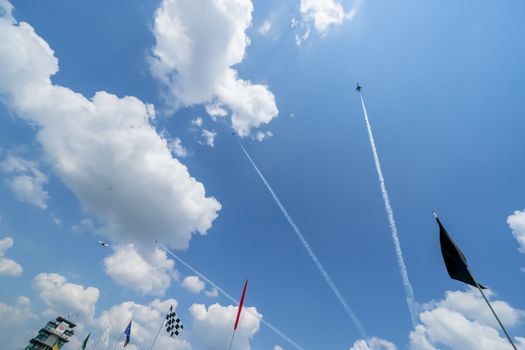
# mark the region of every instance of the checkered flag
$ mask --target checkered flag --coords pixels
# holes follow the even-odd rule
[[[167,332],[172,338],[179,335],[182,331],[184,327],[183,326],[182,322],[177,316],[175,311],[173,311],[173,306],[171,306],[169,311],[166,317],[165,327]]]

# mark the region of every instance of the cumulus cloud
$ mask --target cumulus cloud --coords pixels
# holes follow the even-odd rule
[[[330,26],[341,25],[345,17],[345,13],[342,4],[336,0],[301,0],[300,7],[300,11],[304,20],[313,22],[314,26],[319,33],[324,33],[328,30]]]
[[[34,279],[34,288],[36,292],[45,303],[53,310],[55,314],[60,313],[66,313],[71,311],[78,312],[80,316],[86,319],[91,319],[95,313],[95,306],[100,294],[98,288],[92,287],[85,287],[81,285],[68,282],[64,276],[56,273],[40,273]]]
[[[206,105],[206,112],[211,116],[213,120],[215,120],[219,117],[224,117],[228,115],[228,113],[222,106],[219,102],[217,102]]]
[[[468,291],[447,291],[444,299],[439,303],[440,307],[456,311],[468,318],[476,321],[482,324],[497,328],[499,326],[492,313],[488,307],[477,289],[469,287]],[[525,315],[524,311],[520,310],[514,308],[506,302],[501,300],[492,300],[491,304],[502,321],[510,327],[516,325]],[[493,291],[487,290],[484,294],[489,298],[494,296]]]
[[[73,338],[70,344],[70,348],[80,348],[80,338],[87,335],[88,330],[100,335],[108,328],[110,329],[110,344],[114,344],[120,337],[124,329],[131,319],[133,319],[132,330],[132,340],[126,349],[138,350],[150,345],[156,333],[166,314],[172,305],[176,310],[177,301],[173,299],[160,300],[155,299],[149,303],[143,304],[127,301],[114,305],[108,309],[102,311],[96,318],[95,311],[99,293],[97,288],[84,286],[68,282],[63,276],[51,273],[41,273],[35,279],[34,287],[41,298],[50,308],[43,313],[49,318],[55,317],[59,314],[65,314],[71,312],[79,312],[79,317],[75,320],[77,324],[76,332],[77,336]],[[160,332],[156,345],[160,349],[191,350],[191,345],[185,340],[185,334],[177,339],[169,338],[166,332]],[[3,322],[8,322],[11,316],[4,312],[5,307],[0,303],[0,328]],[[191,325],[190,319],[186,321],[186,325]],[[10,308],[6,311],[15,314]],[[15,333],[19,334],[21,330],[17,329]],[[19,344],[11,348],[19,348]],[[28,301],[23,303],[28,306]]]
[[[200,117],[198,117],[191,120],[191,125],[195,126],[196,127],[202,127],[203,123],[203,119]]]
[[[188,276],[182,281],[182,286],[188,290],[193,293],[199,293],[205,289],[205,283],[197,276]]]
[[[273,133],[270,131],[262,132],[264,131],[258,131],[255,136],[255,139],[260,142],[267,138],[273,137]]]
[[[242,62],[245,56],[245,50],[250,42],[245,30],[251,25],[253,8],[252,0],[201,0],[195,1],[163,0],[155,15],[154,33],[156,40],[151,61],[151,72],[164,86],[176,104],[184,106],[203,104],[208,106],[208,112],[213,116],[223,116],[230,111],[232,126],[240,136],[248,136],[251,129],[270,122],[278,113],[274,96],[267,86],[240,79],[233,66]]]
[[[12,12],[13,8],[14,8],[12,4],[10,4],[8,0],[0,0],[0,15],[8,20],[12,20]]]
[[[163,349],[186,350],[196,349],[203,350],[214,350],[221,347],[225,348],[229,343],[232,325],[237,313],[237,306],[224,306],[217,304],[209,306],[194,304],[189,308],[189,315],[177,310],[178,302],[174,299],[155,299],[148,303],[141,304],[131,301],[125,301],[112,306],[95,314],[95,309],[99,294],[98,289],[68,282],[63,276],[53,273],[41,273],[34,280],[34,286],[37,293],[50,308],[42,314],[46,319],[70,312],[78,312],[76,335],[70,344],[71,348],[79,348],[81,340],[90,330],[101,336],[106,329],[110,328],[110,344],[113,345],[121,337],[122,332],[129,322],[133,319],[131,342],[127,348],[137,350],[149,347],[168,311],[173,307],[185,326],[183,332],[175,339],[169,337],[165,331],[160,332],[156,341],[156,347]],[[9,348],[17,348],[35,334],[34,330],[28,333],[25,329],[34,329],[40,326],[44,319],[38,319],[31,309],[29,298],[20,296],[13,307],[0,302],[0,341]],[[250,350],[250,341],[258,331],[262,315],[258,314],[254,307],[245,307],[237,333],[233,350]],[[36,323],[30,326],[29,321]],[[93,341],[98,340],[94,336]]]
[[[292,19],[292,27],[301,32],[296,34],[295,40],[297,45],[301,45],[310,36],[310,29],[312,25],[318,33],[324,36],[328,33],[331,28],[341,25],[346,20],[351,20],[355,15],[360,7],[362,0],[354,0],[352,7],[347,13],[345,10],[340,0],[301,0],[300,5],[301,20]]]
[[[258,30],[259,34],[263,35],[263,36],[268,34],[272,28],[272,23],[271,21],[267,19],[268,20],[264,20],[258,28]]]
[[[35,162],[11,155],[10,155],[0,164],[0,168],[4,173],[9,175],[8,185],[15,194],[18,200],[34,205],[42,209],[46,209],[49,196],[48,192],[43,187],[48,181],[47,177],[38,168],[38,164]]]
[[[169,143],[169,147],[172,152],[175,153],[176,156],[181,157],[186,157],[188,153],[187,149],[182,145],[182,142],[180,138],[175,138]]]
[[[204,144],[210,147],[214,147],[214,144],[215,138],[217,135],[217,133],[216,132],[204,129],[202,129],[202,131],[201,135],[204,140]]]
[[[110,277],[120,284],[136,291],[142,294],[157,295],[163,295],[170,285],[173,278],[177,278],[177,274],[174,268],[174,264],[173,260],[168,259],[166,252],[160,249],[156,248],[153,252],[149,251],[139,252],[133,244],[129,244],[122,246],[117,246],[113,254],[105,258],[103,262],[105,271]]]
[[[415,329],[409,334],[410,346],[410,350],[438,350],[430,341],[427,337],[426,332],[426,327],[420,324],[415,327]]]
[[[14,242],[13,238],[9,237],[4,238],[0,239],[0,276],[6,276],[17,277],[21,275],[23,271],[22,266],[14,261],[5,257],[5,252],[13,246]]]
[[[193,332],[197,335],[191,338],[192,345],[195,349],[206,350],[215,350],[221,348],[228,348],[230,340],[231,328],[235,320],[238,308],[232,305],[224,306],[217,303],[207,307],[202,304],[193,304],[190,308],[190,312],[193,318]],[[260,328],[261,316],[254,307],[244,307],[241,316],[241,320],[237,329],[233,349],[236,350],[250,350],[250,341]]]
[[[121,98],[106,92],[98,92],[90,99],[65,87],[53,84],[50,77],[58,71],[58,61],[48,44],[38,36],[30,25],[4,16],[0,18],[0,97],[19,117],[38,127],[37,137],[54,171],[79,199],[85,211],[96,216],[103,225],[101,233],[116,241],[150,243],[156,237],[175,248],[182,249],[187,247],[193,233],[206,234],[221,207],[218,201],[212,197],[206,197],[204,186],[189,174],[187,167],[172,157],[166,140],[157,133],[152,123],[155,117],[154,106],[145,104],[136,98],[127,96]]]
[[[372,337],[372,338],[366,341],[364,340],[360,340],[356,341],[352,347],[351,346],[350,350],[396,350],[397,348],[394,344],[390,342],[376,337]]]
[[[214,350],[228,347],[231,333],[231,327],[236,317],[237,307],[215,304],[207,307],[201,304],[194,304],[189,308],[191,319],[181,318],[184,325],[184,331],[175,339],[169,338],[166,332],[160,332],[155,347],[162,349],[187,350],[195,349],[204,350]],[[180,316],[181,313],[177,310],[177,301],[173,299],[163,300],[156,299],[148,304],[140,304],[129,301],[118,304],[102,312],[100,317],[94,319],[89,323],[101,332],[110,326],[112,342],[117,340],[128,323],[133,317],[132,334],[132,340],[128,347],[132,350],[137,350],[151,344],[161,321],[172,305]],[[256,313],[255,308],[249,308],[251,312],[244,312],[236,334],[233,350],[250,350],[250,340],[259,330],[260,315]]]
[[[514,236],[518,242],[519,246],[519,251],[525,254],[525,210],[521,211],[516,211],[511,215],[507,219],[507,223],[510,227]]]
[[[19,323],[27,320],[36,318],[36,317],[31,310],[31,301],[29,297],[23,296],[17,296],[16,303],[13,307],[2,303],[0,303],[0,323],[3,327],[9,322],[14,322]]]
[[[432,350],[437,349],[437,345],[443,345],[452,349],[471,350],[482,350],[505,349],[508,345],[508,341],[498,333],[498,326],[481,296],[473,288],[463,291],[447,292],[444,300],[433,303],[428,309],[420,314],[421,323],[410,333],[410,349],[415,350]],[[504,324],[509,327],[516,325],[525,315],[524,311],[514,308],[504,301],[495,300],[491,303]],[[488,295],[493,295],[489,290]]]
[[[94,325],[102,332],[110,326],[112,342],[110,344],[120,338],[123,331],[132,318],[133,318],[131,343],[125,348],[132,350],[142,349],[152,343],[159,326],[172,305],[176,311],[177,301],[173,299],[168,299],[163,301],[156,299],[148,304],[140,304],[130,301],[115,305],[109,309],[102,312],[100,317],[95,319],[91,323]],[[184,340],[185,332],[179,337],[175,339],[169,338],[166,332],[160,332],[155,346],[160,349],[191,350],[192,348],[188,341]]]
[[[219,293],[217,289],[215,288],[210,289],[212,290],[206,291],[205,292],[206,296],[211,297],[209,298],[214,298],[219,296]]]
[[[22,344],[26,343],[29,338],[34,335],[25,327],[29,321],[35,320],[37,317],[31,309],[31,301],[28,297],[22,296],[18,296],[15,305],[11,306],[6,304],[0,303],[0,344],[7,349],[19,349]]]
[[[155,347],[162,349],[187,350],[195,349],[204,350],[214,350],[228,347],[231,333],[231,327],[236,317],[237,307],[231,306],[223,306],[216,304],[207,307],[201,304],[193,304],[189,309],[191,318],[181,318],[185,328],[176,339],[169,338],[166,332],[160,332]],[[112,343],[117,340],[128,323],[133,318],[131,343],[126,347],[132,350],[137,350],[150,345],[158,329],[160,323],[172,305],[177,313],[182,314],[177,309],[177,301],[173,299],[162,300],[156,299],[148,304],[139,304],[131,301],[127,301],[113,306],[109,309],[102,312],[100,317],[92,319],[88,324],[102,332],[110,326]],[[236,334],[233,350],[250,350],[250,341],[259,329],[260,316],[255,309],[250,307],[250,312],[244,312]]]

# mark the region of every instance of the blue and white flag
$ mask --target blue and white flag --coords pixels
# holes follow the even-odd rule
[[[130,341],[131,330],[131,326],[132,322],[131,320],[130,322],[126,328],[124,332],[124,334],[126,337],[124,345],[124,347],[126,347]]]

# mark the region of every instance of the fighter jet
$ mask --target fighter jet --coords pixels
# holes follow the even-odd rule
[[[355,90],[355,91],[359,93],[360,92],[361,92],[363,88],[362,89],[362,85],[361,87],[357,82],[357,86]]]
[[[108,244],[104,242],[99,240],[98,243],[103,247],[109,247],[109,244]]]

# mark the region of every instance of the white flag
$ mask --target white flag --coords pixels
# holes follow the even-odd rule
[[[104,332],[100,339],[100,342],[105,346],[103,347],[107,347],[109,343],[110,327],[109,325]]]

